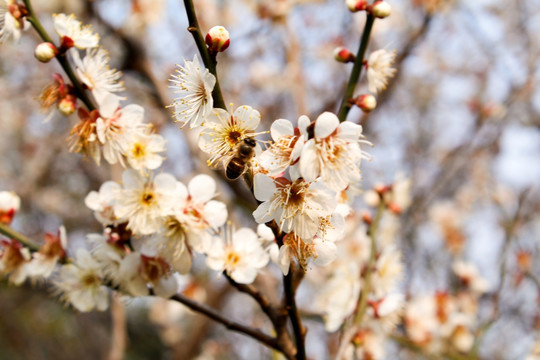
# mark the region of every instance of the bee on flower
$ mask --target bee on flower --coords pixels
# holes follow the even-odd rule
[[[214,109],[203,126],[203,129],[200,135],[198,145],[201,150],[211,155],[208,161],[209,166],[215,165],[218,161],[222,161],[225,165],[235,153],[236,148],[240,144],[247,138],[252,138],[260,134],[254,132],[259,124],[261,117],[259,112],[247,105],[239,106],[232,115],[223,109]]]

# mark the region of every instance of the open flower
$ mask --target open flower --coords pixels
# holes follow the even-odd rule
[[[117,276],[117,280],[121,288],[134,296],[143,296],[148,295],[148,287],[150,286],[156,295],[167,298],[175,294],[178,288],[176,280],[172,275],[170,266],[163,258],[155,256],[150,256],[135,252],[128,255],[123,259]]]
[[[16,240],[2,240],[0,243],[1,246],[0,251],[0,274],[7,275],[9,278],[9,282],[16,285],[22,284],[29,275],[29,261],[31,257],[29,250],[21,245],[21,243]]]
[[[350,184],[358,183],[361,179],[360,163],[362,158],[369,158],[368,154],[362,151],[360,147],[360,143],[367,143],[363,139],[361,126],[347,121],[340,123],[336,115],[328,112],[325,112],[319,116],[315,122],[314,129],[314,137],[306,142],[302,150],[300,161],[300,171],[303,177],[308,181],[314,181],[319,175],[323,182],[331,189],[335,191],[340,191],[345,189]]]
[[[123,91],[124,87],[122,82],[118,82],[122,75],[123,74],[115,69],[111,69],[108,64],[109,57],[107,51],[102,48],[94,48],[92,49],[87,49],[85,57],[81,60],[80,56],[78,52],[73,52],[73,58],[77,73],[80,79],[92,92],[97,102],[101,103],[104,96],[108,93]]]
[[[255,279],[258,273],[259,269],[263,268],[269,261],[268,253],[263,249],[262,244],[255,232],[247,228],[242,228],[233,232],[226,229],[223,237],[215,236],[211,247],[209,248],[207,256],[207,265],[211,268],[217,271],[224,271],[234,280],[239,283],[246,284],[252,283]]]
[[[165,145],[166,141],[161,135],[155,134],[134,133],[131,137],[126,153],[127,161],[132,168],[144,173],[148,169],[152,170],[158,168],[164,160],[163,156],[158,154],[166,150]]]
[[[386,89],[388,79],[394,76],[396,69],[391,67],[395,59],[396,55],[395,51],[390,52],[384,49],[380,49],[370,54],[367,61],[367,78],[369,91],[375,94],[382,90]]]
[[[185,60],[184,66],[177,65],[176,74],[172,74],[169,80],[171,83],[170,87],[178,97],[174,99],[174,103],[171,106],[175,108],[173,115],[176,120],[184,125],[190,122],[190,128],[200,126],[212,112],[213,104],[212,92],[216,82],[214,75],[200,65],[198,58],[195,55],[193,61]]]
[[[82,312],[88,312],[95,308],[100,311],[104,311],[108,305],[108,292],[106,286],[102,285],[104,275],[99,264],[86,249],[79,248],[77,252],[75,261],[71,264],[63,265],[60,269],[59,275],[54,284],[65,301],[71,304],[78,310]]]
[[[277,176],[282,175],[288,167],[296,163],[301,153],[306,138],[300,132],[298,128],[294,128],[291,122],[285,119],[278,119],[272,123],[270,132],[274,143],[259,156],[259,163],[267,172],[268,176]],[[304,116],[299,119],[299,124],[306,120],[309,124],[309,119]],[[307,125],[305,123],[303,127]]]
[[[54,26],[57,33],[60,36],[62,44],[67,47],[74,46],[80,49],[84,49],[97,47],[99,43],[99,35],[94,33],[92,27],[88,25],[83,26],[80,21],[77,20],[74,15],[58,14],[53,15]]]
[[[113,181],[107,181],[101,185],[99,192],[93,191],[88,194],[85,199],[85,203],[87,207],[94,211],[94,215],[97,220],[105,226],[116,224],[119,220],[114,211],[114,203],[115,193],[121,189],[121,186],[117,183]]]
[[[157,175],[154,179],[146,177],[133,170],[125,170],[122,177],[123,183],[123,189],[116,192],[114,210],[117,216],[128,220],[128,228],[136,234],[146,235],[158,231],[161,225],[161,217],[169,213],[174,206],[179,197],[177,189],[177,181],[172,175],[164,173]]]
[[[107,92],[99,105],[99,113],[100,117],[96,119],[96,132],[98,140],[103,146],[103,155],[106,161],[112,164],[120,163],[121,165],[125,166],[124,158],[134,137],[138,134],[145,134],[148,130],[148,125],[143,123],[144,115],[144,109],[140,106],[135,104],[131,104],[121,108],[120,105],[120,99],[115,95]]]
[[[20,38],[21,30],[25,24],[23,20],[16,18],[10,10],[10,7],[13,7],[15,5],[15,1],[11,0],[0,0],[0,43],[4,43],[6,41],[10,38],[13,38],[16,42]]]
[[[46,233],[45,236],[45,243],[38,252],[33,253],[33,258],[29,266],[29,271],[32,276],[39,278],[48,278],[54,270],[58,261],[66,256],[67,238],[65,227],[61,226],[56,234]]]
[[[261,117],[259,112],[249,106],[244,105],[237,108],[233,115],[222,109],[214,109],[208,117],[200,136],[198,144],[201,150],[212,155],[207,163],[211,166],[220,159],[224,159],[231,154],[238,144],[247,137],[252,137],[258,135],[254,131],[259,124]]]
[[[337,204],[334,193],[330,190],[320,181],[308,182],[300,178],[291,181],[285,178],[279,178],[275,180],[265,174],[257,173],[254,178],[254,193],[257,200],[262,201],[258,208],[252,213],[257,223],[265,223],[274,219],[281,230],[287,233],[293,231],[305,241],[310,242],[320,229],[321,221],[331,214]]]

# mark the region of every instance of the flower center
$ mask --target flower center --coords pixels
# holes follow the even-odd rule
[[[146,154],[146,150],[144,146],[140,143],[136,142],[138,143],[135,143],[132,149],[132,153],[135,158],[141,158],[145,156]]]
[[[225,265],[226,269],[230,269],[234,268],[238,264],[240,260],[240,256],[235,252],[233,251],[229,251],[226,258]]]
[[[141,201],[144,205],[148,206],[154,203],[155,201],[155,195],[151,192],[144,192],[141,197]]]
[[[86,287],[90,287],[98,285],[100,283],[100,279],[93,273],[87,273],[83,275],[81,279],[81,283]]]

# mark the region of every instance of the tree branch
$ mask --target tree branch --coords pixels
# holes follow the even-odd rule
[[[276,338],[270,336],[260,331],[245,325],[233,321],[226,318],[213,309],[203,304],[201,304],[181,294],[177,294],[169,299],[180,302],[194,311],[200,313],[217,322],[220,323],[230,330],[241,333],[258,341],[271,348],[281,351],[281,349]]]
[[[221,108],[227,110],[220,87],[220,85],[217,73],[217,60],[215,54],[211,55],[208,50],[197,19],[195,9],[192,0],[184,0],[184,2],[189,24],[188,30],[192,35],[206,68],[215,76],[216,80],[215,86],[213,90],[212,95],[214,102],[214,107]]]
[[[40,245],[39,245],[26,237],[25,235],[19,233],[8,226],[3,224],[0,224],[0,233],[11,239],[14,239],[18,241],[28,248],[32,251],[37,251],[40,249]]]
[[[340,122],[345,121],[351,108],[350,100],[352,99],[356,85],[359,79],[363,65],[365,54],[369,41],[370,35],[375,18],[372,14],[368,13],[362,36],[361,41],[351,74],[340,107],[338,115]]]

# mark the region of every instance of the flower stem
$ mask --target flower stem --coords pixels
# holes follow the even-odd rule
[[[87,94],[68,61],[65,54],[58,54],[56,58],[70,80],[75,89],[76,94],[86,106],[89,111],[95,110],[97,108]],[[53,42],[34,12],[30,0],[23,0],[24,4],[28,10],[28,14],[26,18],[32,25],[43,41],[53,43]]]
[[[214,103],[214,107],[220,108],[227,110],[220,87],[219,79],[217,73],[217,63],[216,54],[210,54],[207,47],[200,29],[195,10],[192,0],[184,0],[184,3],[189,23],[188,30],[192,35],[206,68],[216,77],[216,82],[212,94]]]
[[[27,247],[32,251],[37,251],[40,249],[40,245],[37,244],[32,241],[25,236],[12,229],[12,228],[4,224],[0,224],[0,233],[11,239],[14,239],[18,241]]]
[[[371,277],[375,266],[377,252],[376,239],[376,234],[380,220],[385,208],[384,200],[383,202],[381,198],[381,202],[377,209],[375,217],[368,230],[368,235],[370,239],[371,243],[370,257],[369,258],[364,279],[364,286],[361,292],[359,302],[358,309],[354,317],[353,325],[359,325],[367,309],[367,301],[372,285]]]
[[[188,307],[194,311],[202,314],[215,321],[224,325],[227,329],[238,332],[253,338],[271,348],[281,351],[281,350],[276,339],[260,331],[245,325],[243,325],[228,319],[217,312],[213,309],[207,306],[197,302],[181,294],[176,294],[170,299],[181,303]]]
[[[297,349],[296,360],[306,360],[305,343],[305,328],[303,327],[300,315],[296,305],[295,294],[296,293],[293,278],[295,267],[293,263],[291,263],[290,271],[287,275],[283,277],[284,279],[285,302],[287,311],[289,315],[292,325]]]
[[[375,18],[372,14],[368,13],[367,16],[360,44],[346,90],[341,103],[338,117],[341,122],[345,121],[349,112],[351,107],[351,103],[356,85],[360,77],[364,61],[365,54],[369,41],[370,35]]]

